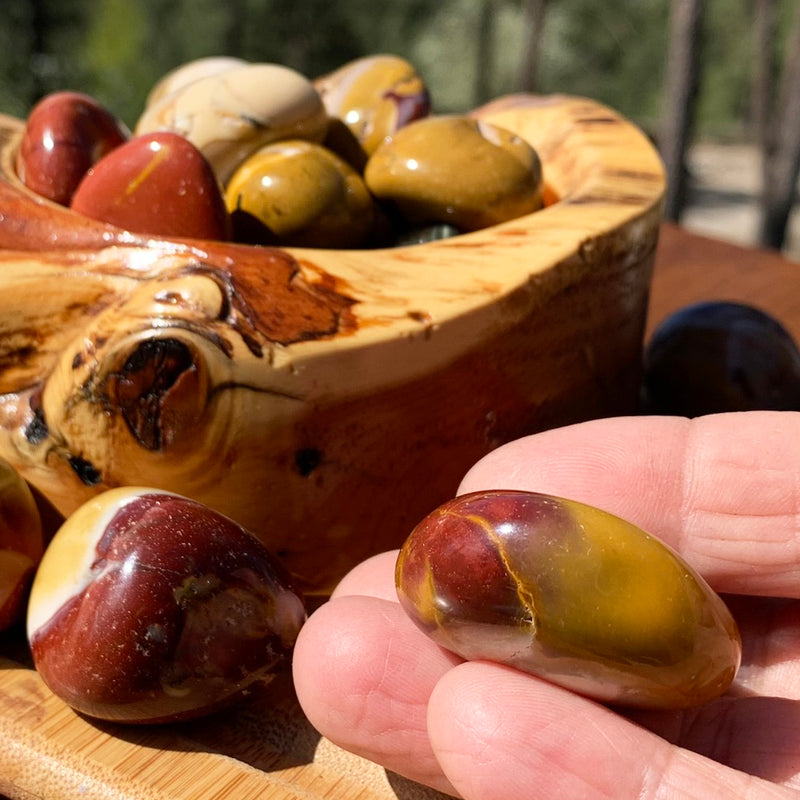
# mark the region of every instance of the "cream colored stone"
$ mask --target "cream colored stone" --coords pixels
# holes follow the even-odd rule
[[[150,107],[157,102],[190,84],[197,80],[217,75],[230,70],[245,66],[247,62],[239,58],[224,56],[216,56],[197,59],[183,64],[170,71],[155,84],[146,98],[145,107]]]
[[[328,125],[327,115],[321,100],[310,81],[293,69],[273,64],[252,64],[197,80],[158,101],[144,111],[135,128],[136,135],[164,130],[183,135],[203,152],[223,185],[242,161],[260,147],[270,142],[289,137],[320,141],[324,138]]]

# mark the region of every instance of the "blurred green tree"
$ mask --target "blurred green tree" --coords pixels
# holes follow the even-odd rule
[[[667,188],[665,200],[665,218],[678,222],[685,207],[688,186],[686,156],[695,121],[696,101],[699,87],[700,73],[699,60],[703,52],[705,0],[672,0],[670,16],[670,32],[668,50],[668,66],[664,92],[664,110],[659,144],[667,175]]]
[[[610,104],[651,130],[658,126],[666,63],[666,28],[669,0],[619,0],[612,7],[589,0],[402,0],[380,5],[370,0],[176,0],[71,0],[4,0],[0,40],[0,109],[19,114],[42,94],[61,88],[78,88],[95,95],[132,124],[151,85],[167,71],[192,58],[225,53],[249,59],[285,63],[313,77],[361,55],[391,51],[412,59],[430,83],[437,107],[447,111],[465,109],[491,95],[535,87],[537,91],[584,94]],[[708,23],[713,29],[702,66],[704,87],[698,99],[698,133],[741,132],[748,115],[750,59],[741,57],[751,38],[752,23],[742,0],[708,0]],[[785,27],[786,8],[797,0],[777,0],[783,10],[780,25]],[[546,5],[546,29],[538,19]]]
[[[769,53],[761,55],[767,62],[762,68],[767,75],[760,91],[770,95],[761,99],[763,103],[760,125],[762,153],[762,193],[759,226],[759,239],[762,245],[778,249],[783,246],[791,212],[795,202],[800,168],[800,5],[797,5],[786,46],[782,67],[778,77],[773,70]],[[769,47],[772,42],[761,40],[761,47]],[[762,13],[772,13],[772,9],[762,9]]]
[[[437,111],[464,111],[494,96],[523,89],[590,96],[611,105],[652,133],[664,131],[664,115],[676,115],[666,102],[669,0],[618,0],[612,6],[591,0],[398,0],[380,5],[372,0],[142,0],[4,0],[0,24],[0,111],[23,117],[38,98],[57,89],[72,88],[90,93],[133,126],[152,85],[165,73],[184,62],[204,56],[230,54],[249,60],[285,63],[312,78],[369,52],[394,52],[411,60],[427,80]],[[757,129],[765,149],[765,203],[771,203],[770,221],[764,216],[764,241],[778,241],[782,220],[792,199],[799,121],[786,120],[800,77],[797,35],[791,36],[798,0],[706,0],[693,130],[695,137],[758,141]],[[771,18],[765,34],[753,11],[767,4]],[[759,38],[770,43],[765,62],[758,62]],[[786,88],[779,91],[777,76],[783,71]]]

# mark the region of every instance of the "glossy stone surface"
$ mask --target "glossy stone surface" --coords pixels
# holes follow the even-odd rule
[[[368,161],[365,171],[365,180],[370,191],[379,199],[391,202],[412,225],[448,223],[464,231],[477,230],[533,212],[542,207],[542,172],[539,157],[530,145],[520,137],[492,124],[460,116],[441,116],[423,119],[406,126],[382,143]]]
[[[173,133],[158,133],[135,137],[109,154],[89,170],[76,191],[71,204],[72,209],[91,218],[112,224],[132,232],[155,235],[223,239],[229,238],[230,223],[222,195],[214,174],[204,157],[190,142]]]
[[[684,561],[658,540],[621,519],[581,503],[540,494],[512,491],[492,491],[461,496],[439,507],[417,526],[401,550],[396,573],[399,600],[412,619],[440,645],[467,659],[483,659],[505,663],[601,701],[642,708],[679,708],[703,703],[725,692],[735,676],[742,656],[738,628],[723,602]]]
[[[126,141],[131,135],[123,123],[91,97],[77,92],[65,91],[51,94],[40,101],[30,112],[18,151],[16,167],[19,177],[27,187],[37,194],[62,205],[68,205],[76,188],[89,168],[112,150]]]
[[[723,301],[696,303],[679,310],[664,320],[653,333],[644,353],[643,410],[648,413],[696,417],[704,414],[754,410],[800,410],[800,351],[793,337],[775,318],[748,304]]]
[[[405,232],[398,236],[395,242],[396,246],[418,245],[449,238],[459,235],[462,232],[453,226],[445,223],[440,223],[421,227]]]
[[[355,248],[364,243],[370,231],[374,217],[373,201],[360,175],[343,160],[320,145],[302,140],[288,140],[267,145],[244,162],[234,174],[227,187],[225,197],[228,209],[232,216],[236,240],[250,243],[335,248]]]
[[[174,495],[153,490],[128,488],[107,491],[80,507],[58,531],[47,550],[32,586],[27,625],[35,666],[50,689],[77,710],[94,717],[131,723],[162,722],[205,714],[237,698],[250,685],[284,669],[305,616],[304,605],[264,546],[247,530],[202,504]]]
[[[411,63],[397,56],[378,54],[364,57],[351,62],[314,82],[329,115],[342,121],[360,144],[366,154],[370,156],[385,137],[392,134],[410,122],[428,116],[431,109],[431,100],[426,84]]]
[[[138,135],[160,131],[170,131],[185,137],[201,150],[212,166],[223,187],[234,171],[248,156],[267,143],[288,138],[300,138],[318,142],[323,140],[327,132],[328,118],[320,97],[309,80],[292,69],[274,64],[249,64],[240,68],[227,70],[192,82],[146,108],[136,125],[135,131]]]
[[[12,466],[0,458],[0,630],[4,630],[19,621],[23,615],[28,592],[35,569],[41,559],[44,549],[42,525],[38,508],[29,487]]]
[[[212,56],[199,58],[180,65],[163,76],[153,87],[148,94],[145,103],[145,107],[150,107],[157,102],[190,84],[197,80],[221,74],[230,70],[246,66],[247,62],[240,58],[225,56]]]

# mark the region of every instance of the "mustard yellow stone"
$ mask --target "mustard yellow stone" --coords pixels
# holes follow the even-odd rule
[[[440,222],[452,224],[463,231],[477,230],[533,212],[541,208],[543,191],[541,163],[535,150],[522,138],[494,125],[465,117],[448,115],[415,121],[385,140],[368,161],[365,171],[366,185],[376,197],[393,203],[411,223],[419,224]]]
[[[374,218],[373,201],[360,175],[342,159],[322,146],[303,140],[288,140],[265,146],[243,163],[232,176],[226,191],[226,204],[233,217],[235,237],[240,241],[260,243],[332,248],[352,248],[360,246],[369,235]]]
[[[425,117],[430,113],[431,102],[427,86],[413,65],[403,58],[389,54],[378,54],[363,57],[350,62],[331,73],[316,80],[314,84],[330,117],[341,121],[348,129],[367,155],[372,154],[384,139],[412,121]]]

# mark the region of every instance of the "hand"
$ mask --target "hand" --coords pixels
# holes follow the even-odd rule
[[[741,627],[744,663],[732,690],[720,700],[690,711],[620,713],[508,667],[482,662],[465,663],[432,643],[409,621],[396,600],[393,581],[395,553],[382,554],[360,565],[343,580],[331,600],[311,616],[298,641],[293,662],[299,700],[313,725],[331,740],[406,777],[469,800],[718,798],[733,799],[800,798],[800,419],[800,412],[748,412],[695,419],[648,417],[600,420],[538,434],[501,447],[478,463],[465,477],[459,492],[493,488],[535,490],[583,501],[620,515],[671,544],[725,596]]]

